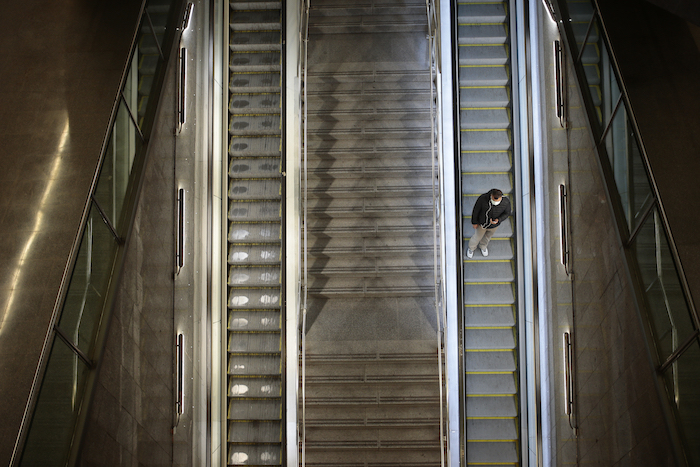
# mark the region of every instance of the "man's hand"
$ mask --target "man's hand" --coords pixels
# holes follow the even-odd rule
[[[499,222],[499,220],[497,219],[491,219],[490,222],[492,224],[498,224]]]
[[[474,229],[477,229],[478,225],[479,224],[472,224]]]

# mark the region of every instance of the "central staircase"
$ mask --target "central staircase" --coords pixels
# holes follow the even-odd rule
[[[308,77],[308,247],[309,299],[306,334],[305,421],[304,457],[307,466],[440,466],[440,393],[434,300],[430,100],[430,80],[425,2],[421,0],[391,0],[377,1],[325,0],[311,2]]]

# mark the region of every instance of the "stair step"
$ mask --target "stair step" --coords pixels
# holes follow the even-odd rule
[[[228,173],[230,178],[271,178],[280,177],[281,173],[280,164],[280,158],[253,158],[235,157],[230,160]]]
[[[309,21],[309,33],[313,35],[320,34],[383,33],[419,32],[423,29],[427,31],[427,18],[424,7],[419,13],[414,14],[410,11],[406,12],[398,12],[394,9],[387,9],[385,15],[360,15],[326,16],[314,15]]]
[[[278,201],[245,201],[229,200],[229,206],[228,219],[232,221],[244,221],[248,222],[255,221],[269,221],[281,219],[281,203]]]
[[[489,374],[514,372],[516,368],[515,356],[513,351],[476,351],[472,352],[465,352],[465,372],[476,372],[480,374]]]
[[[335,384],[328,383],[324,384],[318,384],[312,379],[308,380],[306,386],[306,398],[310,401],[333,401],[340,404],[344,401],[366,401],[371,404],[382,403],[386,401],[411,400],[415,398],[433,398],[438,392],[438,379],[436,374],[433,378],[424,378],[424,381],[407,380],[401,381],[399,385],[395,382],[354,383],[342,382]]]
[[[511,134],[510,130],[497,128],[498,129],[462,129],[460,133],[461,135],[461,150],[482,151],[492,150],[499,151],[507,151],[511,148],[512,142]]]
[[[228,317],[228,329],[231,331],[279,331],[281,328],[280,313],[278,310],[264,310],[260,311],[242,310],[229,310]]]
[[[254,420],[250,421],[242,420],[237,421],[229,421],[228,426],[228,441],[238,443],[253,443],[257,444],[266,443],[281,443],[283,430],[281,421],[277,420]]]
[[[270,1],[251,1],[229,0],[230,8],[233,10],[263,10],[282,9],[282,2]]]
[[[233,287],[266,286],[278,286],[281,281],[281,273],[279,265],[271,266],[262,266],[247,265],[243,266],[229,266],[228,285]]]
[[[421,139],[371,139],[358,138],[354,139],[331,141],[320,139],[313,139],[308,142],[308,152],[310,157],[316,156],[320,154],[324,157],[332,156],[339,157],[344,157],[349,154],[359,154],[365,157],[375,154],[377,158],[384,155],[405,154],[411,153],[416,154],[418,150],[423,154],[430,154],[430,139],[425,138]]]
[[[503,442],[470,442],[467,446],[467,465],[491,465],[500,466],[498,465],[509,466],[516,465],[521,461],[518,455],[517,436],[511,440]]]
[[[309,122],[308,129],[309,138],[331,138],[335,139],[348,138],[383,138],[390,134],[395,138],[404,137],[420,138],[421,136],[429,139],[431,130],[429,123],[424,120],[413,119],[405,120],[386,117],[388,118],[363,120],[346,118],[334,121],[322,121],[318,120]]]
[[[509,59],[508,48],[506,44],[461,44],[458,48],[458,58],[460,67],[468,65],[506,65]]]
[[[231,74],[229,86],[229,92],[236,94],[273,93],[278,93],[281,85],[281,74],[276,72],[243,72]]]
[[[460,111],[460,123],[461,129],[507,129],[511,127],[510,110],[508,107],[492,107],[490,108],[468,108]],[[462,146],[462,151],[470,149]]]
[[[473,108],[509,107],[510,103],[510,90],[508,86],[496,85],[488,85],[486,86],[460,86],[459,97],[460,95],[460,109]]]
[[[388,235],[408,235],[431,234],[433,229],[431,216],[409,218],[393,217],[380,217],[364,218],[360,217],[344,218],[309,219],[307,223],[307,231],[310,236],[316,236],[320,238],[339,237],[374,237]]]
[[[282,350],[280,349],[281,341],[281,335],[279,330],[271,332],[247,332],[229,331],[228,344],[228,353],[278,353]]]
[[[381,197],[372,196],[361,198],[311,198],[308,202],[308,213],[315,216],[334,217],[379,216],[409,217],[431,215],[433,210],[432,199],[400,196],[396,197]]]
[[[358,178],[340,178],[336,179],[326,178],[313,178],[308,180],[307,187],[309,198],[349,198],[396,197],[432,196],[433,188],[429,183],[432,179],[424,177],[388,177],[384,178],[372,177],[362,177]]]
[[[274,92],[267,93],[263,92],[245,92],[239,93],[231,94],[229,102],[229,112],[235,114],[255,114],[266,113],[279,114],[281,110],[280,92]],[[248,75],[247,73],[237,74],[236,72],[235,77]]]
[[[505,328],[507,329],[497,328],[498,329],[480,327],[475,329],[468,328],[465,330],[464,345],[466,350],[476,350],[515,349],[516,343],[513,328]]]
[[[228,446],[227,457],[229,465],[282,465],[282,449],[281,444],[270,444],[266,445],[257,443],[253,445],[247,444],[234,444],[230,443]]]
[[[281,119],[279,114],[264,114],[260,115],[242,114],[233,114],[229,120],[229,134],[244,135],[281,135]]]
[[[465,304],[470,305],[474,304],[493,305],[505,305],[515,303],[514,288],[514,283],[465,283],[464,288],[464,296]]]
[[[281,244],[252,245],[248,244],[229,244],[228,253],[228,265],[241,264],[257,265],[264,264],[274,264],[279,268],[280,262]]]
[[[391,426],[385,426],[359,427],[347,426],[340,428],[332,428],[325,426],[321,428],[316,428],[307,426],[305,431],[306,437],[306,445],[318,446],[325,445],[331,447],[341,445],[351,446],[355,448],[361,447],[384,448],[394,445],[402,445],[407,439],[419,445],[431,445],[437,442],[439,438],[439,424],[423,426],[404,426],[399,428]]]
[[[398,13],[409,13],[418,15],[424,13],[425,5],[417,1],[409,2],[368,2],[336,1],[320,0],[311,4],[310,11],[314,18],[321,16],[343,16],[374,15],[378,16],[385,15],[394,15]]]
[[[460,23],[458,26],[458,42],[460,45],[465,44],[486,44],[490,45],[499,44],[506,44],[508,35],[508,29],[506,24],[501,22],[487,24],[483,23],[465,24]]]
[[[428,250],[420,254],[413,254],[409,257],[403,256],[366,258],[368,257],[309,257],[308,270],[309,275],[341,276],[384,277],[394,275],[406,275],[425,274],[433,271],[433,258],[432,251]]]
[[[485,282],[504,281],[514,281],[513,263],[508,260],[498,260],[492,259],[493,255],[493,247],[507,242],[494,242],[489,243],[489,256],[478,261],[465,261],[464,266],[464,281],[471,283]]]
[[[509,151],[492,151],[462,151],[462,172],[487,172],[491,171],[504,172],[509,172],[512,168],[512,153]]]
[[[362,177],[367,178],[390,177],[421,177],[430,179],[432,172],[431,163],[433,159],[429,157],[408,155],[402,157],[394,155],[391,157],[376,158],[370,157],[360,157],[336,159],[330,158],[313,158],[308,161],[308,171],[310,179],[329,178],[333,179],[344,178],[357,178]]]
[[[493,23],[504,22],[506,19],[506,6],[505,2],[479,3],[460,3],[458,5],[457,17],[458,15],[458,23],[462,24],[467,23]]]
[[[242,200],[258,200],[263,199],[267,200],[276,199],[281,199],[281,181],[278,177],[274,179],[230,179],[229,184],[228,195],[229,199]]]
[[[468,327],[485,326],[515,326],[515,311],[513,306],[471,306],[464,309],[464,325]]]
[[[282,16],[280,9],[270,9],[268,10],[235,10],[231,12],[229,22],[232,29],[237,30],[250,30],[273,29],[280,29]]]
[[[228,367],[228,375],[254,376],[267,375],[273,376],[281,374],[281,354],[246,355],[236,354],[229,354]]]
[[[315,236],[309,238],[308,245],[309,254],[315,257],[346,256],[359,256],[373,257],[382,256],[395,256],[421,252],[433,253],[433,241],[432,237],[416,238],[401,236],[369,237],[370,238],[353,237],[326,238]]]
[[[515,379],[515,373],[509,374],[469,374],[466,378],[466,394],[474,395],[477,394],[506,394],[513,395],[517,393],[517,385]],[[491,434],[499,439],[502,435]],[[484,439],[492,439],[488,437]],[[469,431],[467,435],[469,438]]]
[[[468,397],[467,406],[467,418],[478,417],[483,418],[506,417],[516,417],[518,413],[516,400],[514,396],[510,395],[501,395],[497,396],[480,396]]]
[[[228,406],[228,420],[282,420],[282,402],[280,398],[253,399],[251,398],[230,398]]]
[[[359,451],[355,450],[314,450],[306,452],[306,466],[311,467],[327,467],[331,466],[348,467],[441,467],[439,446],[435,446],[430,452],[423,447],[417,446],[413,450],[411,445],[395,449],[381,448],[368,449]]]
[[[499,188],[511,201],[513,197],[509,196],[513,186],[512,179],[512,174],[509,172],[477,172],[473,173],[462,173],[462,191],[464,195],[475,194],[483,194],[494,188]],[[471,216],[473,205],[476,201],[476,198],[468,212]]]
[[[434,279],[424,274],[417,276],[376,277],[366,278],[328,277],[310,278],[309,294],[319,297],[347,297],[351,298],[403,296],[407,297],[416,296],[429,296],[435,292]]]
[[[229,231],[228,238],[229,242],[244,243],[270,243],[274,247],[275,245],[279,246],[281,242],[281,226],[277,218],[277,222],[242,222],[238,221],[229,223]]]
[[[238,287],[230,289],[228,297],[228,309],[280,309],[280,292],[279,287],[273,288],[247,288]]]
[[[475,255],[470,259],[466,257],[466,253],[469,237],[465,238],[464,242],[465,262],[464,266],[465,270],[469,268],[475,274],[470,274],[468,279],[465,274],[465,282],[472,282],[480,277],[477,274],[481,271],[488,273],[494,272],[487,266],[474,264],[477,263],[492,263],[496,269],[498,270],[508,268],[509,272],[503,271],[513,277],[513,267],[510,262],[504,263],[503,260],[511,260],[514,258],[513,245],[509,236],[505,238],[494,236],[488,246],[489,253],[489,257],[483,257],[478,249],[475,250]],[[498,280],[495,275],[487,275],[481,279],[485,281],[490,280]],[[473,233],[473,228],[470,223],[469,229],[465,231],[465,235],[469,235]],[[497,233],[505,226],[498,227]],[[500,264],[500,266],[495,266],[496,264]]]

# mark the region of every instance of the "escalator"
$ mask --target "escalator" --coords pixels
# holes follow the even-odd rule
[[[284,369],[281,294],[282,261],[281,104],[281,36],[283,13],[282,2],[255,2],[230,0],[229,23],[229,119],[228,254],[228,352],[227,465],[283,465],[284,423],[283,417]]]
[[[484,257],[478,248],[471,259],[466,258],[467,244],[472,233],[471,212],[478,196],[494,188],[500,189],[513,203],[514,199],[513,146],[513,119],[512,78],[508,2],[498,1],[488,2],[458,2],[457,9],[457,26],[459,73],[460,139],[463,231],[465,256],[463,264],[464,292],[463,299],[466,435],[466,465],[519,465],[521,456],[518,368],[518,335],[517,331],[515,241],[513,234],[513,218],[508,219],[500,226],[488,246],[489,255]]]
[[[431,164],[430,83],[425,2],[393,0],[359,5],[352,1],[326,0],[311,2],[308,70],[308,212],[307,231],[309,276],[305,358],[305,420],[299,420],[305,432],[304,453],[306,466],[391,465],[440,466],[440,395],[434,290],[432,168]]]

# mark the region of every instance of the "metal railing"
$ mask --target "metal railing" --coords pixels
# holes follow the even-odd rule
[[[103,352],[119,275],[124,261],[125,247],[133,222],[143,174],[149,139],[167,64],[179,33],[179,18],[185,3],[181,0],[174,0],[167,4],[143,1],[133,35],[130,54],[121,78],[121,86],[112,108],[109,130],[104,139],[97,169],[92,180],[89,198],[84,208],[79,233],[74,241],[62,280],[22,421],[12,454],[11,466],[39,465],[46,466],[72,465],[76,462],[92,393],[97,380],[97,371]]]
[[[665,386],[685,447],[685,454],[691,463],[700,463],[700,454],[692,451],[700,437],[700,426],[695,422],[698,406],[694,402],[700,395],[700,369],[697,363],[700,352],[700,320],[681,265],[668,221],[630,103],[629,96],[596,1],[572,1],[558,0],[553,2],[555,18],[573,61],[596,146],[604,179],[616,219],[616,226],[621,238],[638,294],[640,306],[648,324],[646,334],[657,364],[657,373]],[[676,444],[677,457],[684,457]]]

